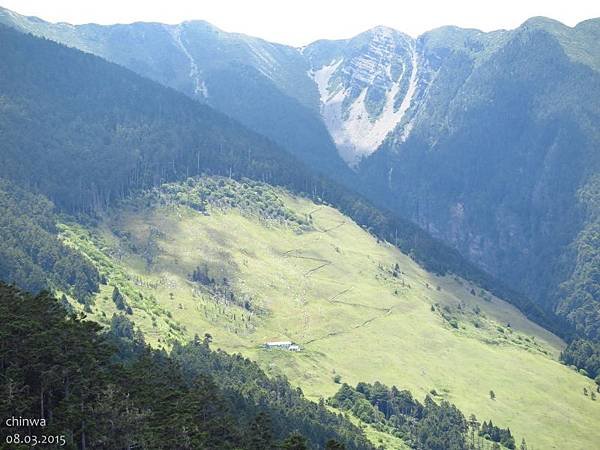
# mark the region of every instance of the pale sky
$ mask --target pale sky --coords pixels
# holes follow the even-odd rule
[[[333,39],[350,37],[377,25],[387,25],[414,36],[442,25],[454,25],[487,31],[504,28],[515,28],[531,16],[547,16],[572,26],[585,19],[600,17],[600,0],[414,0],[410,1],[354,0],[145,0],[0,0],[0,5],[25,15],[34,15],[51,22],[61,21],[77,24],[94,22],[104,24],[150,21],[169,23],[178,23],[186,20],[203,19],[226,31],[239,32],[264,38],[271,41],[300,46],[322,38]]]

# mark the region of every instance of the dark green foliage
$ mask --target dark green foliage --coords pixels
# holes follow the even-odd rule
[[[309,224],[306,219],[298,216],[292,211],[286,207],[283,201],[271,186],[243,177],[239,182],[229,177],[213,177],[189,178],[181,183],[170,183],[151,190],[146,191],[134,201],[138,204],[147,205],[149,201],[164,205],[182,204],[202,213],[208,214],[207,209],[208,205],[221,210],[235,208],[243,214],[257,217],[263,220],[289,226],[298,231],[309,229]]]
[[[328,439],[336,439],[350,448],[371,449],[361,432],[347,421],[306,400],[283,380],[270,380],[253,364],[238,357],[212,352],[205,345],[189,344],[189,348],[203,350],[188,364],[183,347],[175,359],[145,346],[143,338],[126,316],[113,316],[110,334],[101,333],[100,325],[67,314],[58,301],[44,292],[34,297],[0,282],[0,417],[33,417],[47,420],[44,434],[65,435],[68,449],[212,449],[260,449],[276,448],[277,444],[273,436],[281,436],[280,443],[295,430],[303,430],[314,448],[323,448]],[[25,427],[6,428],[2,422],[2,434],[32,432]],[[304,439],[293,435],[286,442],[298,449]],[[190,370],[199,362],[198,357],[205,359],[206,370]],[[270,421],[271,414],[284,416],[283,429],[278,420]],[[230,384],[214,381],[227,372]],[[290,408],[284,413],[280,412],[284,403]],[[15,450],[29,447],[16,445],[9,448]]]
[[[215,284],[215,280],[208,275],[208,268],[206,264],[202,266],[197,266],[194,270],[191,276],[191,280],[206,286],[211,286]]]
[[[301,435],[297,433],[292,433],[289,437],[284,440],[281,446],[281,450],[308,450],[307,442],[305,438]]]
[[[329,440],[326,442],[325,449],[326,450],[345,450],[345,446],[334,440]]]
[[[575,261],[575,266],[568,280],[561,285],[560,298],[557,310],[574,322],[579,333],[593,340],[600,342],[600,308],[599,304],[600,294],[600,175],[595,175],[578,193],[579,202],[585,211],[586,221],[582,230],[571,245],[572,257]]]
[[[113,290],[112,297],[113,302],[114,302],[117,309],[119,310],[126,311],[130,314],[131,314],[131,309],[128,305],[124,297],[119,290],[118,287],[115,286]]]
[[[498,443],[509,449],[514,450],[515,448],[515,440],[510,431],[510,429],[502,429],[494,425],[490,419],[490,422],[488,423],[484,421],[479,432],[479,435]]]
[[[418,422],[416,433],[419,447],[424,449],[439,450],[458,450],[467,449],[466,438],[467,425],[464,416],[455,406],[443,400],[438,406],[428,395],[425,399],[424,410],[424,416],[422,420]]]
[[[469,427],[481,436],[488,435],[490,439],[501,443],[508,448],[514,449],[514,440],[509,430],[500,429],[484,422],[482,429],[474,416],[467,422],[461,411],[446,401],[442,401],[438,404],[428,395],[423,404],[413,398],[411,393],[406,390],[399,391],[394,385],[390,388],[376,381],[374,384],[360,383],[354,388],[344,383],[336,394],[327,401],[331,406],[350,412],[361,420],[374,426],[378,429],[398,436],[415,448],[422,450],[464,450],[481,447],[470,447],[467,442]],[[474,437],[470,437],[472,444],[476,446]]]
[[[600,342],[595,342],[584,339],[575,339],[562,351],[560,357],[561,361],[568,365],[573,365],[580,369],[584,369],[591,378],[594,378],[600,375]]]
[[[109,362],[113,351],[106,339],[98,334],[100,327],[94,323],[67,317],[64,309],[45,292],[34,297],[0,283],[0,404],[0,415],[4,417],[19,416],[45,418],[49,425],[43,430],[49,434],[64,434],[69,442],[68,448],[76,448],[85,441],[90,448],[111,448],[110,444],[104,445],[105,440],[120,447],[140,442],[145,432],[143,414],[139,406],[131,404],[114,378],[121,378],[120,371]],[[24,433],[25,429],[18,428],[11,431]],[[110,424],[112,420],[119,429],[111,428]],[[7,430],[2,429],[3,437]]]
[[[133,342],[136,340],[136,332],[133,323],[124,316],[122,315],[113,314],[111,321],[111,334],[117,338],[122,339]]]
[[[461,412],[452,405],[444,401],[438,405],[428,396],[423,404],[414,399],[409,391],[400,391],[394,385],[391,389],[376,381],[373,385],[365,383],[359,383],[355,389],[345,383],[340,389],[329,401],[330,405],[344,410],[348,410],[365,422],[392,433],[402,438],[413,446],[427,450],[458,449],[466,449],[465,435],[466,431],[466,422]]]
[[[246,445],[249,450],[273,450],[276,445],[272,429],[272,423],[269,415],[261,411],[249,425],[246,440]]]
[[[59,302],[63,308],[67,311],[67,313],[71,314],[75,312],[75,310],[73,306],[68,300],[66,296],[63,294],[59,300]]]
[[[42,196],[22,189],[7,181],[0,179],[0,280],[13,283],[31,291],[37,292],[45,288],[53,288],[60,289],[74,296],[83,302],[94,292],[98,290],[99,276],[98,272],[91,262],[76,251],[64,245],[57,237],[58,231],[56,227],[57,220],[52,203]]]
[[[238,416],[245,417],[249,423],[261,412],[267,411],[272,424],[275,439],[280,441],[296,431],[307,439],[311,447],[322,447],[328,439],[333,439],[344,444],[348,449],[371,448],[360,431],[346,420],[328,411],[326,407],[305,400],[300,389],[293,389],[284,377],[268,378],[257,364],[239,355],[229,355],[221,351],[212,351],[198,340],[185,346],[175,344],[171,354],[172,358],[180,364],[187,379],[193,379],[200,374],[212,376]]]
[[[207,264],[203,263],[202,265],[196,267],[189,276],[191,280],[197,283],[209,292],[213,298],[221,299],[228,303],[233,303],[238,305],[249,311],[259,312],[259,309],[254,307],[252,297],[247,294],[240,295],[234,288],[227,277],[219,279],[210,276],[210,272]]]

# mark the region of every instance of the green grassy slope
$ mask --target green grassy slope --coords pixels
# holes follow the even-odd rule
[[[91,316],[102,322],[116,310],[110,294],[116,285],[133,309],[133,318],[154,345],[168,346],[171,339],[187,338],[208,332],[214,336],[214,346],[255,359],[268,373],[284,373],[310,397],[330,396],[340,387],[332,381],[336,373],[347,383],[380,381],[412,390],[419,399],[434,388],[438,396],[456,404],[467,415],[474,412],[479,419],[510,427],[519,442],[522,436],[537,449],[581,449],[592,449],[600,438],[596,425],[600,420],[600,404],[583,395],[583,387],[592,385],[589,379],[556,362],[563,341],[526,319],[516,308],[453,276],[439,277],[429,274],[391,245],[379,241],[334,209],[257,183],[242,184],[225,179],[210,179],[188,188],[172,186],[121,206],[88,230],[70,223],[62,227],[62,239],[89,255],[109,281],[97,297]],[[300,353],[260,349],[261,344],[270,340],[293,340],[303,348]],[[199,267],[215,284],[193,283],[189,277]],[[489,399],[489,390],[495,391],[496,400]]]

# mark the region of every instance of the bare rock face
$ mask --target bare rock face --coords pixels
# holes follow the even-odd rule
[[[302,51],[311,64],[310,76],[318,86],[320,97],[320,109],[322,117],[337,146],[341,156],[349,165],[354,166],[377,149],[389,133],[402,122],[413,102],[418,85],[419,63],[415,40],[408,36],[390,28],[377,27],[348,40],[334,42],[318,41]]]

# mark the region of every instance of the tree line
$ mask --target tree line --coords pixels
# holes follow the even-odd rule
[[[43,196],[25,190],[8,181],[0,179],[0,254],[0,280],[14,283],[25,289],[36,292],[46,288],[57,289],[67,293],[82,302],[86,302],[93,293],[98,291],[100,276],[96,266],[77,251],[63,244],[57,236],[58,232],[56,225],[57,219],[53,204]]]
[[[437,402],[428,394],[422,404],[407,390],[400,390],[395,386],[389,387],[379,382],[371,384],[362,382],[353,387],[344,383],[335,395],[328,399],[327,404],[348,412],[379,430],[399,437],[413,448],[419,450],[477,450],[500,447],[500,445],[508,449],[516,449],[515,440],[510,430],[495,426],[492,421],[480,423],[473,414],[467,420],[462,412],[454,405],[444,400]],[[526,445],[523,438],[521,448]]]
[[[67,449],[293,449],[324,448],[373,449],[359,429],[346,419],[306,399],[283,378],[270,379],[253,363],[241,357],[213,351],[209,348],[210,340],[196,339],[188,344],[177,346],[172,356],[147,346],[142,335],[125,315],[114,315],[110,331],[104,332],[98,324],[68,313],[57,300],[45,291],[35,296],[0,282],[0,416],[45,419],[46,427],[17,426],[9,428],[1,424],[2,448],[14,450],[30,446],[7,444],[7,436],[55,435],[64,437]]]

